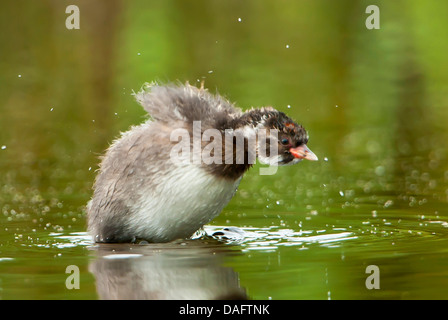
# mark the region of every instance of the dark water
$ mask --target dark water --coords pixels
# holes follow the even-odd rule
[[[448,5],[437,1],[376,2],[381,9],[381,30],[367,30],[364,26],[366,1],[340,1],[337,5],[323,1],[249,2],[187,1],[79,1],[82,29],[69,31],[65,27],[67,1],[3,1],[1,3],[0,78],[0,299],[218,298],[289,299],[448,299],[448,167],[447,163],[448,115],[448,69],[446,65],[448,26],[445,13]],[[228,240],[205,237],[166,244],[94,245],[85,231],[85,204],[89,200],[99,156],[118,132],[143,121],[143,112],[131,96],[144,82],[156,80],[205,81],[206,87],[223,94],[243,108],[270,104],[298,119],[310,132],[309,146],[321,160],[280,168],[274,176],[258,175],[258,165],[245,176],[234,199],[204,231],[209,234],[231,227]],[[67,290],[65,270],[71,264],[80,269],[80,289]],[[366,289],[367,266],[378,266],[380,289]]]

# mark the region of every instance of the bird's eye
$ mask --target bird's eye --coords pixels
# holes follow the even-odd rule
[[[285,138],[284,137],[281,141],[282,144],[285,145],[289,144],[289,139]]]

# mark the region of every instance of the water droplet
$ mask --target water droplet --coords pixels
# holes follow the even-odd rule
[[[208,72],[209,74],[213,73],[213,70],[209,70]]]
[[[328,161],[328,158],[326,157],[324,157],[324,161]]]
[[[342,196],[343,198],[344,194],[344,193],[341,189],[339,192],[340,196]]]
[[[338,108],[338,105],[334,106],[337,108]]]
[[[291,107],[291,105],[287,105],[287,108],[290,109]]]
[[[378,176],[383,176],[385,173],[385,167],[383,166],[379,166],[375,168],[375,174]]]
[[[238,18],[238,22],[241,22],[243,20],[240,18]]]
[[[136,54],[140,56],[142,54],[140,52]]]
[[[53,106],[50,110],[51,113],[54,109]]]
[[[391,206],[392,204],[393,206],[393,200],[387,200],[384,205],[384,208],[387,208]]]
[[[1,148],[3,150],[7,149],[6,148],[6,145],[2,145]]]
[[[21,78],[23,76],[20,74],[18,74],[18,77]]]
[[[286,48],[288,49],[290,47],[287,43]]]

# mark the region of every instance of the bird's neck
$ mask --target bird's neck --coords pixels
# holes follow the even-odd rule
[[[209,166],[206,166],[206,169],[218,176],[231,179],[238,179],[254,164],[257,156],[257,147],[260,131],[265,128],[267,122],[276,115],[276,111],[271,108],[263,108],[259,109],[252,109],[233,119],[225,133],[223,143],[227,146],[233,147],[228,150],[223,149],[223,163]]]

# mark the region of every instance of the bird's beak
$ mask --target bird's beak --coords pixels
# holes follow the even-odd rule
[[[292,155],[296,158],[302,159],[306,159],[312,161],[317,161],[318,159],[318,157],[304,144],[296,148],[292,148],[289,150]]]

